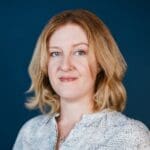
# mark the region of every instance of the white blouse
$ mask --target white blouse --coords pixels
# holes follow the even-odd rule
[[[110,109],[104,109],[103,111],[91,114],[87,114],[83,115],[80,121],[76,123],[74,127],[70,132],[66,139],[62,142],[60,146],[60,150],[150,150],[150,132],[148,128],[141,122],[136,120],[131,119],[119,112],[113,111],[108,110]],[[31,119],[24,124],[20,131],[18,135],[15,143],[12,150],[55,150],[58,135],[56,119],[57,114],[53,115],[40,115]]]

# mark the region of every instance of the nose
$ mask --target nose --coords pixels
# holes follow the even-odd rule
[[[71,57],[69,56],[63,56],[60,66],[60,68],[61,70],[66,72],[67,71],[73,70],[72,69],[73,67]]]

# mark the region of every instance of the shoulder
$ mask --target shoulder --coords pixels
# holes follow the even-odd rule
[[[120,139],[124,141],[126,144],[134,147],[138,147],[142,149],[142,148],[146,147],[150,148],[150,133],[149,129],[145,126],[145,124],[140,121],[130,118],[123,114],[119,112],[117,112],[113,111],[115,112],[110,112],[110,114],[108,114],[108,118],[110,118],[111,119],[107,119],[112,123],[110,123],[113,128],[116,129],[116,135],[115,137]]]
[[[30,119],[24,123],[25,124],[21,127],[20,132],[25,135],[27,134],[29,136],[31,134],[37,132],[35,131],[44,126],[51,121],[52,117],[53,116],[43,114],[41,115],[39,115]]]
[[[54,117],[50,115],[39,115],[30,119],[26,122],[24,123],[19,132],[16,139],[15,143],[13,147],[13,150],[23,149],[22,148],[22,147],[26,147],[30,145],[32,144],[30,143],[35,143],[34,140],[35,142],[35,138],[36,136],[34,135],[40,135],[38,134],[42,131],[44,132],[42,132],[43,134],[48,131],[45,130],[47,130],[47,126],[50,126],[52,118]],[[27,147],[26,149],[28,149]]]
[[[53,116],[50,116],[42,114],[43,115],[39,115],[32,118],[25,122],[23,126],[22,125],[22,129],[28,129],[34,127],[35,128],[47,123],[52,117]]]

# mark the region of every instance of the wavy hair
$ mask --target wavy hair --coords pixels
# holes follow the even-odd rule
[[[49,80],[48,73],[48,62],[49,58],[48,49],[48,42],[54,32],[60,27],[70,23],[78,25],[84,30],[87,36],[89,43],[89,50],[92,50],[95,54],[97,62],[100,68],[100,70],[96,78],[95,86],[95,90],[94,109],[97,110],[101,110],[107,108],[113,109],[119,111],[123,111],[125,107],[126,101],[126,91],[122,83],[123,78],[127,68],[127,65],[114,39],[109,30],[106,26],[101,19],[91,12],[81,9],[75,10],[67,10],[60,13],[52,17],[45,27],[40,35],[35,48],[31,61],[29,65],[29,74],[31,78],[31,85],[28,91],[29,93],[33,93],[33,96],[28,98],[28,101],[26,102],[26,106],[31,109],[38,108],[40,109],[42,113],[54,113],[60,111],[60,106],[59,95],[56,94],[51,85]]]

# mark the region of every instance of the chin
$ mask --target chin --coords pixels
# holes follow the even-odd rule
[[[65,99],[72,100],[70,99],[74,100],[72,99],[77,99],[77,97],[80,97],[80,94],[78,94],[74,91],[70,92],[71,91],[65,91],[67,92],[62,92],[58,94],[60,97],[60,98]]]

